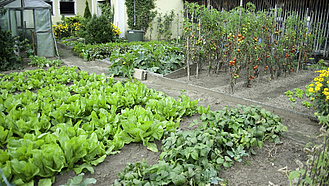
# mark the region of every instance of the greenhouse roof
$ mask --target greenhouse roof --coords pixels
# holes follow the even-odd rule
[[[52,6],[47,3],[41,0],[16,0],[6,5],[5,6],[5,7],[10,8],[21,8],[19,7],[26,8],[48,8],[50,9],[51,7]],[[4,1],[2,0],[0,0],[0,1]],[[3,0],[5,1],[7,0]]]
[[[2,7],[16,0],[0,0],[0,7]]]

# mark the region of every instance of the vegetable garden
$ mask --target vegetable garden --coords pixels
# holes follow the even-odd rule
[[[237,8],[229,12],[212,10],[193,4],[187,4],[187,16],[184,20],[184,34],[183,47],[168,42],[154,41],[143,43],[125,43],[85,44],[81,42],[73,42],[74,53],[89,60],[109,58],[110,62],[110,77],[82,71],[77,67],[61,66],[61,60],[50,60],[33,56],[29,65],[39,66],[40,69],[12,73],[0,74],[0,167],[2,177],[0,185],[52,185],[55,181],[55,176],[71,170],[80,175],[74,181],[82,182],[82,172],[94,173],[94,167],[104,162],[105,158],[119,153],[126,144],[141,143],[150,151],[161,152],[158,163],[151,165],[144,159],[136,163],[128,163],[112,185],[194,185],[227,184],[228,180],[222,178],[218,173],[231,167],[264,146],[264,142],[280,143],[280,137],[287,128],[279,116],[258,106],[246,106],[238,105],[233,108],[227,107],[214,111],[208,106],[198,106],[198,99],[192,101],[182,90],[178,100],[132,79],[131,75],[135,67],[158,73],[165,74],[183,66],[184,57],[190,77],[190,65],[197,65],[197,76],[200,69],[206,68],[208,72],[225,73],[231,78],[229,82],[232,93],[237,79],[244,78],[245,87],[251,87],[257,77],[266,76],[273,80],[304,69],[315,38],[313,34],[318,31],[307,27],[307,20],[301,20],[292,13],[283,22],[279,22],[280,10],[261,11],[255,12],[255,6],[249,3],[247,9]],[[314,155],[308,162],[308,168],[285,173],[291,185],[294,181],[305,183],[318,183],[325,180],[328,170],[328,144],[326,136],[322,151],[315,147],[308,151]],[[301,89],[294,89],[298,99],[305,93],[311,97],[316,108],[320,124],[328,126],[329,75],[328,70],[321,70],[319,75],[304,93]],[[189,126],[194,128],[190,130],[179,130],[181,120],[192,116],[197,118]],[[119,75],[129,79],[118,81],[112,77]],[[295,92],[289,91],[285,93],[292,99]],[[97,182],[92,180],[86,180],[85,184]],[[321,132],[326,135],[327,129],[323,127]],[[161,148],[155,144],[161,141]],[[247,76],[242,78],[243,71]]]
[[[183,21],[184,27],[187,66],[188,65],[196,64],[198,70],[205,67],[216,72],[225,71],[230,77],[231,92],[233,92],[236,81],[244,70],[248,74],[243,77],[245,82],[246,87],[251,87],[256,78],[261,76],[268,75],[271,79],[288,74],[293,72],[297,72],[305,67],[313,48],[314,41],[318,40],[320,44],[325,38],[315,38],[315,33],[319,32],[316,27],[309,28],[307,18],[303,19],[294,12],[287,13],[283,20],[281,13],[282,9],[275,9],[259,11],[255,11],[255,6],[251,3],[247,3],[247,9],[240,7],[235,8],[230,11],[219,11],[194,4],[186,4],[186,15]]]
[[[87,170],[93,173],[92,167],[104,161],[106,156],[117,153],[126,144],[134,142],[140,142],[149,149],[153,151],[159,151],[153,140],[163,140],[162,155],[159,164],[148,167],[145,163],[128,166],[120,179],[114,184],[134,184],[139,183],[160,184],[169,183],[178,184],[185,183],[201,184],[214,183],[221,180],[215,173],[220,169],[230,167],[234,161],[239,161],[256,147],[262,148],[263,140],[278,141],[280,133],[286,129],[281,123],[280,117],[258,107],[242,107],[235,109],[226,108],[221,111],[214,112],[202,106],[197,106],[198,100],[192,101],[183,94],[176,100],[152,89],[148,89],[143,83],[128,81],[118,82],[103,75],[89,74],[84,71],[78,71],[76,66],[72,68],[64,66],[59,68],[51,67],[46,70],[42,69],[6,74],[1,74],[1,97],[0,101],[1,109],[1,168],[6,178],[12,183],[19,185],[50,185],[54,180],[54,175],[66,170],[74,170],[77,174]],[[201,114],[200,128],[191,131],[175,132],[183,116],[191,116],[197,113]],[[142,175],[133,172],[141,168],[143,169]],[[204,173],[209,176],[203,178]]]

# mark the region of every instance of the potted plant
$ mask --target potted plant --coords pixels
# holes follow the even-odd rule
[[[135,41],[142,41],[144,33],[146,32],[149,26],[149,23],[152,22],[155,17],[157,13],[152,10],[156,7],[155,6],[154,0],[126,0],[125,2],[127,13],[128,19],[127,23],[129,27],[130,29],[132,29],[127,31],[127,36],[128,42]]]

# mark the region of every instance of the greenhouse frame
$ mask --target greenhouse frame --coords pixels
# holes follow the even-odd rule
[[[0,16],[0,25],[3,30],[9,30],[12,32],[12,36],[18,36],[22,39],[28,39],[35,48],[37,56],[51,57],[55,57],[55,48],[53,33],[52,29],[51,12],[51,6],[45,2],[41,0],[14,0],[16,1],[6,3],[2,1],[1,2],[6,5],[1,5],[0,9],[6,9],[6,13]]]

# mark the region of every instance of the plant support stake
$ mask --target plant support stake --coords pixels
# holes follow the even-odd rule
[[[136,0],[134,0],[134,26],[136,26]]]
[[[177,12],[177,34],[176,43],[178,44],[179,30],[179,15]]]

